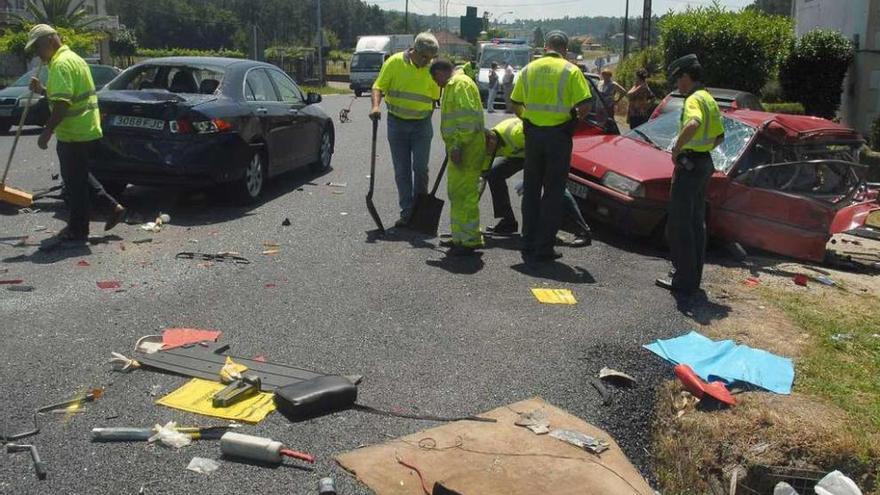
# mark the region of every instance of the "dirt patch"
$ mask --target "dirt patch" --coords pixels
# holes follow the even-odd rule
[[[713,304],[728,307],[725,317],[701,319],[699,307],[693,311],[702,333],[716,339],[729,339],[795,359],[795,392],[790,397],[757,391],[737,394],[738,406],[725,410],[705,411],[675,380],[659,386],[653,442],[654,468],[662,493],[770,493],[777,481],[788,481],[803,493],[812,493],[812,485],[826,473],[837,468],[855,480],[866,493],[880,494],[880,429],[876,428],[875,409],[843,400],[821,387],[846,387],[844,393],[859,397],[868,389],[867,400],[877,400],[870,385],[829,377],[827,370],[817,369],[817,349],[828,349],[831,369],[846,366],[847,349],[828,346],[834,330],[816,325],[819,320],[802,317],[791,305],[821,303],[821,308],[832,308],[846,314],[860,314],[878,302],[871,294],[880,294],[880,277],[764,258],[750,258],[747,266],[712,267],[708,270],[705,285]],[[841,322],[841,328],[858,328],[849,341],[832,344],[849,346],[865,344],[859,352],[873,352],[872,333],[860,330],[858,322]],[[796,285],[794,276],[805,275],[806,286]],[[869,326],[874,324],[873,315],[864,320]]]

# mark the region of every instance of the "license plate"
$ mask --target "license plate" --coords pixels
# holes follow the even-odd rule
[[[13,108],[0,108],[0,116],[11,116],[13,112]]]
[[[160,131],[164,129],[165,122],[162,120],[148,118],[129,116],[116,116],[113,121],[113,125],[119,127],[129,127]]]
[[[583,184],[570,180],[568,182],[568,190],[576,197],[582,199],[587,199],[589,192],[589,188]]]

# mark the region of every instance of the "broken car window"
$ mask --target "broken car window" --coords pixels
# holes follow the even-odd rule
[[[164,90],[179,93],[197,93],[210,94],[217,88],[224,75],[224,69],[220,67],[202,66],[176,66],[157,64],[142,64],[128,69],[106,87],[111,90]]]

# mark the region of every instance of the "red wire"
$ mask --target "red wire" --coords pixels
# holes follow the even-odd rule
[[[284,448],[280,450],[280,454],[284,456],[299,459],[311,463],[315,463],[315,457],[312,455],[306,453]]]
[[[402,465],[406,467],[415,471],[418,476],[423,490],[426,495],[432,495],[431,491],[428,488],[425,483],[424,477],[418,468],[412,465],[407,463],[399,458],[397,458],[397,462]]]

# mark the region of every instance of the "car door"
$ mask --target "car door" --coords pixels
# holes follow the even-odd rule
[[[260,122],[263,133],[263,139],[267,146],[268,156],[269,175],[274,175],[293,168],[295,163],[294,150],[295,131],[291,117],[287,111],[287,106],[281,102],[277,92],[266,70],[262,68],[256,68],[249,71],[245,79],[245,99],[253,114]]]
[[[306,111],[307,104],[304,93],[300,89],[286,74],[279,70],[272,69],[268,72],[280,95],[281,100],[287,107],[287,111],[295,128],[295,136],[296,166],[303,166],[317,161],[320,147],[321,123],[316,116]]]

